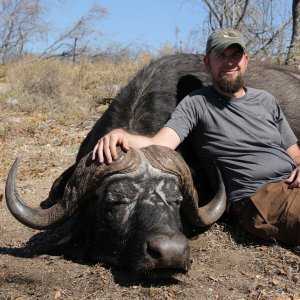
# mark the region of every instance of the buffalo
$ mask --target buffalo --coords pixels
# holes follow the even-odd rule
[[[86,259],[93,262],[101,261],[129,269],[138,275],[159,275],[168,276],[177,272],[186,272],[190,267],[190,258],[187,234],[196,228],[206,228],[218,220],[225,211],[226,203],[225,189],[219,169],[214,161],[197,161],[187,138],[176,151],[160,146],[151,146],[138,150],[130,150],[125,154],[120,148],[120,157],[110,165],[101,164],[91,159],[91,152],[99,138],[114,128],[122,128],[130,132],[146,135],[152,135],[164,125],[179,101],[192,91],[201,88],[211,81],[202,62],[202,57],[194,54],[174,54],[154,61],[140,71],[119,93],[109,107],[87,135],[80,147],[74,165],[70,166],[53,184],[48,197],[39,208],[31,208],[23,202],[16,189],[16,176],[19,159],[17,158],[9,173],[6,184],[6,199],[9,210],[21,222],[27,226],[38,229],[52,229],[74,218],[70,231],[61,240],[50,248],[63,251],[72,250]],[[299,90],[299,80],[297,71],[289,67],[283,67],[253,62],[246,80],[247,85],[267,90],[274,94],[280,102],[298,137],[299,122],[297,116],[296,90]]]

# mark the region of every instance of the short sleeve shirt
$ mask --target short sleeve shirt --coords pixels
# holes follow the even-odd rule
[[[264,91],[251,88],[247,88],[246,95],[237,99],[230,99],[216,92],[211,85],[190,94],[181,101],[165,126],[173,129],[179,136],[182,142],[186,136],[191,135],[192,145],[199,160],[212,158],[216,160],[224,176],[228,200],[233,201],[250,196],[265,183],[277,181],[288,177],[296,165],[284,150],[298,141],[291,129],[282,111],[275,98],[270,94]]]

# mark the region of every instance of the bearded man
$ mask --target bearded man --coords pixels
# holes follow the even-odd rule
[[[148,137],[130,134],[121,129],[117,129],[112,131],[99,140],[93,151],[93,158],[98,157],[100,163],[105,162],[110,163],[117,158],[116,146],[120,145],[125,151],[131,148],[138,149],[153,144],[165,146],[175,149],[189,134],[195,152],[199,159],[214,159],[217,163],[224,178],[228,202],[227,208],[228,212],[237,217],[240,224],[248,231],[261,238],[281,242],[292,245],[300,245],[300,151],[296,138],[275,98],[267,92],[244,86],[243,79],[248,63],[248,58],[243,35],[234,29],[222,29],[211,34],[207,42],[206,53],[204,60],[205,65],[212,78],[212,85],[193,92],[181,101],[164,127],[152,137]]]

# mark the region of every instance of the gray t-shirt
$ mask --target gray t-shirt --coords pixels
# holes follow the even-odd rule
[[[296,166],[293,160],[286,154],[285,149],[297,142],[296,138],[275,98],[267,92],[247,87],[246,95],[237,99],[227,98],[216,92],[212,86],[208,86],[200,90],[195,91],[181,101],[165,126],[173,129],[179,136],[181,141],[190,134],[192,143],[199,160],[209,158],[214,158],[218,164],[224,177],[229,202],[250,196],[265,183],[277,181],[288,177]]]

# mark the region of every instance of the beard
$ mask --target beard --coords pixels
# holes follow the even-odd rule
[[[239,91],[244,86],[244,82],[243,78],[240,73],[237,77],[233,78],[231,75],[223,74],[219,74],[216,79],[216,83],[221,91],[225,92],[226,93],[235,93]]]

